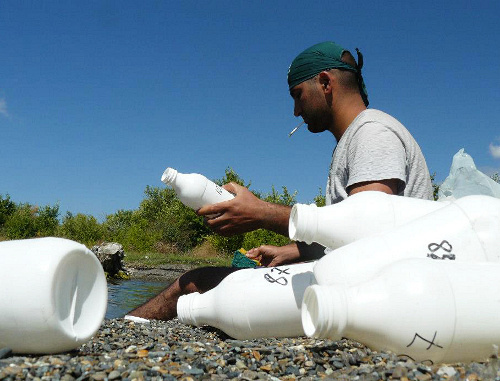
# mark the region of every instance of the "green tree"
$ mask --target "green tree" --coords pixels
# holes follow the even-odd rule
[[[268,230],[263,229],[259,229],[245,234],[241,246],[246,250],[263,245],[283,246],[292,242],[288,237]]]
[[[214,180],[215,183],[221,186],[230,182],[233,182],[246,187],[246,188],[250,188],[251,182],[245,184],[245,181],[231,168],[229,167],[225,169],[225,175],[220,179],[218,179]]]
[[[123,237],[119,242],[123,244],[126,249],[144,253],[153,250],[157,242],[161,241],[161,232],[151,228],[151,224],[136,211],[132,215],[132,224],[123,232],[122,237]]]
[[[19,204],[11,215],[7,217],[2,230],[7,239],[23,239],[35,237],[37,232],[36,219],[37,208],[27,203],[23,204]]]
[[[287,206],[291,206],[296,203],[296,199],[297,191],[291,194],[288,190],[286,186],[282,186],[282,193],[280,193],[276,190],[274,186],[272,186],[271,192],[265,195],[263,198],[264,201],[273,203]]]
[[[146,220],[151,230],[158,233],[158,239],[165,243],[174,244],[180,250],[187,250],[197,245],[202,242],[205,235],[210,232],[203,222],[203,218],[199,216],[191,209],[183,204],[177,197],[172,188],[160,188],[148,186],[145,191],[146,197],[141,203],[138,212],[141,217]]]
[[[52,236],[56,235],[59,224],[58,215],[59,217],[59,205],[55,204],[57,205],[51,206],[46,206],[38,209],[35,223],[36,229],[36,235],[40,237]]]
[[[314,202],[318,207],[322,207],[326,205],[326,197],[327,196],[323,195],[322,190],[323,189],[319,188],[319,194],[314,197]]]
[[[11,200],[9,195],[4,196],[0,195],[0,229],[7,219],[9,217],[15,212],[16,208],[16,204]]]
[[[209,232],[208,228],[204,225],[202,218],[196,215],[194,211],[182,204],[172,188],[146,186],[145,197],[141,202],[138,209],[134,211],[121,211],[107,216],[103,225],[105,230],[107,239],[119,241],[126,249],[145,252],[154,250],[158,247],[169,247],[176,251],[187,251],[202,242],[204,238]]]
[[[106,239],[110,241],[119,241],[123,240],[125,233],[130,227],[133,223],[133,211],[129,210],[118,210],[115,214],[107,215],[103,225],[105,231]]]
[[[430,177],[431,177],[431,181],[433,192],[433,198],[435,201],[438,200],[438,194],[440,186],[440,184],[435,183],[436,173],[432,173]]]

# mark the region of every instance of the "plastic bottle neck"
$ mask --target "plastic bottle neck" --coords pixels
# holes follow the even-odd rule
[[[301,311],[303,328],[305,333],[308,337],[321,338],[329,338],[335,340],[340,340],[346,325],[347,317],[347,306],[345,298],[345,292],[343,288],[335,286],[326,286],[314,285],[307,288],[304,295]]]
[[[192,306],[199,294],[200,293],[193,293],[191,294],[183,295],[178,299],[177,306],[177,313],[179,321],[185,324],[192,324],[196,325],[196,318],[191,313]]]
[[[309,205],[301,204],[295,204],[292,208],[289,220],[289,237],[293,240],[303,241],[308,244],[312,243],[316,237],[318,220],[318,207],[314,204]]]
[[[175,180],[177,176],[178,172],[178,171],[172,168],[167,168],[164,172],[161,178],[161,180],[163,183],[171,185]]]

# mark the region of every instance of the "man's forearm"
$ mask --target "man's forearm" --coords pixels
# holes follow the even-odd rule
[[[289,218],[291,211],[291,207],[289,206],[282,205],[266,202],[263,207],[262,220],[262,227],[265,229],[270,230],[288,237]]]

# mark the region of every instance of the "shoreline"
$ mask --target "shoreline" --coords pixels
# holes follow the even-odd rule
[[[170,282],[174,280],[187,271],[196,268],[197,266],[186,264],[177,264],[169,264],[152,267],[136,265],[124,265],[124,270],[131,279],[138,279],[156,281],[163,281]]]

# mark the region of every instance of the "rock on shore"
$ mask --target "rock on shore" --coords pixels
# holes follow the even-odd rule
[[[210,328],[195,328],[179,323],[177,319],[167,322],[153,321],[148,324],[139,324],[121,319],[104,320],[97,334],[90,341],[71,353],[41,356],[22,356],[3,353],[4,358],[0,359],[0,380],[22,380],[26,379],[41,380],[198,380],[291,380],[295,379],[310,380],[324,379],[335,380],[470,380],[500,380],[499,362],[496,357],[485,359],[485,363],[430,365],[397,358],[394,354],[372,351],[358,343],[347,340],[336,342],[303,338],[244,340],[233,340],[220,331]]]

